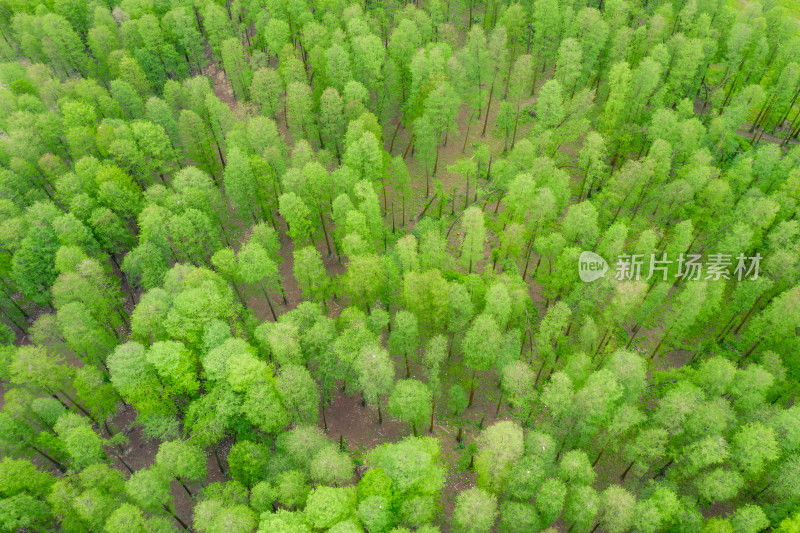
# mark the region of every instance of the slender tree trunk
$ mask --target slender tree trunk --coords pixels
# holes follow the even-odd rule
[[[437,195],[434,195],[428,202],[423,209],[423,211],[419,214],[417,219],[420,220],[425,214]]]
[[[723,327],[719,334],[716,338],[717,342],[723,341],[727,334],[729,330],[732,326],[737,315],[734,313]]]
[[[32,444],[27,444],[27,446],[43,457],[50,461],[60,472],[64,473],[68,470],[65,466],[48,454],[41,449]]]
[[[763,341],[765,337],[761,336],[758,340],[754,342],[748,350],[737,360],[737,364],[739,364],[750,356],[759,344]]]
[[[440,150],[440,146],[438,145],[437,144],[435,162],[432,174],[434,176],[436,176],[438,171],[438,167]],[[429,186],[427,180],[426,183],[426,197],[429,193]]]
[[[2,310],[4,316],[19,329],[24,333],[27,332],[27,324],[20,324],[18,320],[7,310]]]
[[[503,392],[501,388],[500,396],[496,407],[495,416],[497,417],[499,414],[500,409],[502,405],[503,396]]]
[[[604,445],[601,449],[594,461],[593,461],[592,465],[593,469],[599,461],[600,459],[603,455],[605,451],[606,447],[606,445]]]
[[[409,151],[412,145],[414,138],[414,134],[412,133],[409,138],[409,140],[406,148],[403,155],[403,159],[406,159]]]
[[[247,308],[248,304],[244,297],[240,291],[236,283],[232,280],[230,281],[231,285],[233,288],[238,298],[244,307]]]
[[[747,321],[752,313],[757,307],[764,294],[761,294],[747,312],[740,323],[738,325],[733,331],[734,334],[738,334],[740,330]]]
[[[222,462],[219,456],[219,446],[218,444],[214,446],[214,448],[213,452],[215,457],[216,462],[221,474],[224,476],[226,475],[226,471],[223,467]]]
[[[778,121],[777,127],[782,125],[787,119],[797,99],[800,95],[800,89],[794,93],[795,94],[785,112]]]
[[[663,476],[667,469],[674,463],[674,459],[672,459],[668,461],[666,465],[659,470],[653,477],[653,479]]]
[[[465,196],[464,209],[466,210],[468,206],[469,198],[469,175],[465,175],[466,191]]]
[[[111,452],[114,457],[118,459],[123,466],[133,475],[134,471],[124,460],[120,455],[112,450]]]
[[[524,270],[522,277],[523,281],[526,277],[527,273],[531,254],[536,232],[534,231],[531,236],[528,243],[525,254],[526,260]]]
[[[792,136],[793,132],[795,128],[795,125],[800,117],[800,110],[799,110],[794,119],[791,121],[787,134],[781,144],[783,145],[787,144]]]
[[[497,199],[494,210],[494,214],[497,214],[498,212],[501,201],[504,196],[505,192],[503,189]]]
[[[26,320],[30,320],[30,315],[14,300],[11,297],[10,290],[5,291],[9,300],[12,304],[23,316]]]
[[[169,514],[186,530],[189,530],[189,526],[180,519],[171,507],[166,504],[162,504],[162,508]]]
[[[392,152],[395,140],[401,124],[401,120],[399,119],[398,118],[398,123],[395,129],[391,139],[389,150],[389,154],[393,153]]]
[[[541,365],[536,377],[535,380],[534,384],[537,385],[541,375],[546,365],[546,361],[543,356],[542,361],[542,365]]]
[[[181,478],[175,478],[178,482],[183,488],[189,496],[191,498],[194,496],[188,487]]]
[[[474,396],[474,389],[477,372],[477,370],[473,370],[473,371],[470,388],[470,392],[468,406],[466,407],[471,407],[473,402]]]
[[[516,134],[517,134],[518,123],[520,112],[520,105],[518,102],[517,106],[515,119],[512,140],[511,147],[512,151],[515,145]]]
[[[664,335],[659,342],[658,342],[650,356],[649,360],[652,361],[663,343],[667,337],[669,333],[669,329]]]
[[[78,402],[67,394],[61,389],[61,394],[65,396],[69,401],[85,415],[91,420],[97,423],[96,421],[89,411],[85,408]]]
[[[481,137],[485,137],[485,134],[488,122],[493,93],[494,88],[496,79],[497,71],[496,67],[495,70],[491,86],[490,87],[489,98],[487,104],[486,113],[484,118],[484,122],[481,134]]]
[[[324,217],[320,209],[319,215],[323,231],[325,242],[329,258],[332,254],[331,246],[330,246],[328,233]],[[384,199],[385,197],[385,189],[384,191]]]
[[[277,316],[275,312],[272,304],[267,292],[265,288],[262,287],[262,290],[268,304],[270,310],[273,317],[274,321],[277,321]]]
[[[282,282],[279,279],[278,284],[282,298],[283,304],[287,307],[289,303],[287,299],[285,290]]]
[[[468,141],[471,124],[472,121],[475,113],[474,110],[471,113],[469,118],[467,122],[467,127],[463,145],[462,148],[462,153],[465,153],[467,142]]]
[[[634,465],[636,461],[634,460],[635,461],[631,461],[631,462],[628,466],[622,473],[620,477],[620,481],[624,481],[629,472]]]
[[[426,172],[425,176],[426,180],[426,192],[425,196],[428,197],[429,193],[430,182],[430,178],[426,166]],[[438,152],[437,150],[437,154],[438,156]]]
[[[431,411],[430,424],[429,433],[433,433],[434,425],[434,421],[435,411],[437,399],[435,394],[433,395],[432,396],[432,402]]]

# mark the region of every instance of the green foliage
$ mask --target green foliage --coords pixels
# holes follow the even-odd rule
[[[310,492],[304,511],[307,520],[311,526],[317,529],[325,529],[345,520],[355,513],[356,496],[355,489],[351,487],[335,488],[320,486]]]
[[[453,525],[455,530],[464,533],[488,533],[494,524],[498,514],[498,506],[496,497],[478,488],[472,488],[459,493],[456,500],[455,508],[453,512]]]
[[[0,18],[0,376],[4,395],[0,417],[0,531],[174,531],[358,532],[519,531],[794,531],[800,493],[800,417],[794,404],[798,377],[800,189],[798,24],[784,2],[638,2],[611,0],[575,5],[555,0],[415,3],[25,0],[1,3]],[[458,469],[475,471],[475,486],[441,496],[449,477],[442,448],[454,445]],[[384,411],[410,425],[415,436],[385,443]],[[601,279],[584,283],[585,252],[596,252],[609,264]],[[178,484],[191,496],[191,509],[172,501]],[[157,453],[143,464],[138,438]]]
[[[423,425],[430,416],[431,402],[431,392],[427,385],[417,380],[411,379],[405,379],[397,382],[389,398],[388,405],[389,410],[392,415],[408,423],[412,426],[415,436],[417,431],[417,427]]]

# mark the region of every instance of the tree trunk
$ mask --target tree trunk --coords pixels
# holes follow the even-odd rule
[[[599,461],[602,456],[603,455],[606,448],[605,444],[601,449],[594,461],[593,460],[592,467],[594,468]]]
[[[217,465],[219,469],[221,474],[224,476],[226,475],[226,471],[223,467],[221,460],[219,456],[219,446],[218,444],[214,446],[214,451],[213,451]]]
[[[163,504],[162,506],[164,510],[174,518],[185,530],[189,530],[189,526],[180,519],[176,514],[167,504]]]
[[[279,279],[278,283],[283,302],[284,305],[288,306],[288,304],[289,304],[287,299],[285,290],[283,286],[283,284]]]
[[[503,199],[505,192],[503,189],[497,199],[494,210],[494,214],[497,214],[498,212],[501,201]]]
[[[262,289],[270,310],[273,317],[274,321],[277,321],[277,316],[271,303],[271,301],[265,288],[263,286]]]
[[[430,424],[429,433],[433,433],[434,423],[434,418],[437,398],[434,394],[432,397],[432,404],[431,411]]]
[[[535,381],[535,385],[537,385],[541,375],[546,365],[546,361],[543,357],[542,360],[542,364],[537,374]]]
[[[473,371],[470,388],[470,392],[468,406],[466,407],[471,407],[473,402],[474,396],[474,389],[477,372],[477,370],[473,370]]]
[[[249,307],[247,302],[243,296],[235,282],[235,281],[231,280],[230,282],[238,298],[245,308]]]
[[[432,174],[434,176],[436,176],[438,171],[438,167],[440,150],[440,147],[437,143],[435,162]],[[429,188],[427,180],[426,183],[426,197],[429,193]]]
[[[325,242],[329,258],[332,254],[331,246],[329,242],[329,238],[326,225],[322,211],[320,209],[319,215],[323,231]],[[385,187],[384,189],[384,200],[385,198]]]
[[[41,455],[55,465],[60,472],[65,473],[68,469],[58,461],[48,454],[41,449],[31,444],[27,444],[28,448],[29,447],[37,453]]]
[[[627,475],[631,469],[634,465],[636,461],[634,460],[635,461],[631,461],[631,462],[628,466],[623,472],[620,477],[620,481],[624,481]]]
[[[469,118],[467,122],[467,127],[464,141],[462,149],[462,153],[465,153],[465,151],[468,139],[472,120],[475,112],[474,113],[474,109],[471,113]]]
[[[391,155],[396,137],[400,127],[401,123],[401,119],[398,119],[398,123],[395,129],[391,139],[389,150],[389,154]]]
[[[760,302],[764,295],[763,292],[756,300],[747,312],[740,323],[738,325],[733,331],[734,334],[738,334],[740,330],[747,321]]]
[[[189,496],[191,498],[194,496],[188,487],[181,478],[175,478],[178,482],[183,488]]]
[[[763,341],[765,337],[761,336],[758,340],[754,342],[751,346],[737,361],[737,365],[739,364],[750,356],[759,344]]]
[[[652,361],[654,358],[656,354],[667,337],[670,331],[669,328],[665,333],[664,335],[655,347],[653,351],[650,356],[649,360]]]
[[[423,211],[418,215],[417,219],[420,220],[425,214],[437,195],[434,195],[428,202],[423,209]]]
[[[465,197],[464,209],[466,210],[468,206],[469,200],[469,175],[465,175],[466,188]]]
[[[493,78],[490,88],[489,98],[487,103],[486,114],[484,118],[484,122],[481,134],[481,137],[485,137],[485,134],[488,122],[491,103],[492,101],[493,91],[496,79],[497,71],[496,67]]]
[[[502,404],[503,396],[503,392],[501,388],[500,398],[499,396],[498,402],[496,407],[495,416],[497,417],[499,413]]]
[[[653,479],[663,476],[667,469],[674,463],[674,459],[670,459],[667,464],[658,471],[653,477]]]
[[[530,259],[530,255],[532,250],[532,246],[535,238],[535,231],[529,240],[527,245],[525,254],[526,260],[524,269],[522,277],[523,281],[526,277],[527,273]]]
[[[412,135],[410,135],[408,143],[403,155],[403,159],[405,160],[412,145],[414,139],[414,135],[412,132]]]
[[[134,470],[123,460],[121,456],[112,450],[112,455],[119,460],[122,465],[132,474],[134,473]]]

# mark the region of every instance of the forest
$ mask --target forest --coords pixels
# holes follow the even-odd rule
[[[0,0],[0,532],[195,533],[800,533],[800,263],[800,3],[791,0]]]

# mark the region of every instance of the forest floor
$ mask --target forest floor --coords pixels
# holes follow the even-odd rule
[[[460,428],[454,417],[447,416],[444,397],[438,402],[432,435],[440,440],[443,460],[448,470],[442,505],[440,525],[444,533],[450,532],[450,519],[457,494],[475,484],[475,472],[468,469],[467,446],[476,440],[482,428],[501,420],[514,418],[507,403],[499,402],[499,378],[495,371],[481,373],[476,384],[474,404],[459,419],[463,432],[461,444],[455,440]],[[379,444],[397,441],[411,434],[411,428],[388,415],[384,398],[383,424],[378,424],[377,409],[362,405],[360,395],[343,393],[338,388],[326,410],[329,439],[342,444],[354,456],[360,475],[365,454]],[[479,118],[463,105],[457,120],[457,131],[440,150],[437,176],[428,178],[432,195],[434,180],[441,180],[446,195],[455,192],[456,213],[464,209],[465,184],[463,178],[447,171],[447,166],[466,156],[479,142],[488,145],[495,160],[504,155],[504,138],[495,129],[500,92],[496,92],[489,116],[485,136],[480,136],[486,112]],[[125,460],[136,470],[153,464],[159,443],[145,439],[134,422],[134,412],[123,408],[113,421],[115,427],[126,428],[129,442],[125,448]],[[280,255],[283,260],[279,267],[287,298],[287,306],[277,294],[270,299],[276,313],[281,314],[296,307],[303,299],[293,273],[293,243],[282,231]],[[406,200],[406,225],[412,225],[430,198],[425,195],[427,175],[410,153],[406,159],[411,177],[411,197]],[[224,72],[212,60],[203,72],[212,80],[215,93],[237,113],[244,113],[233,97],[233,92]],[[620,475],[627,465],[613,454],[606,454],[596,467],[598,474],[594,487],[599,490],[612,483],[619,483]],[[178,483],[174,482],[172,488],[177,515],[185,522],[190,522],[193,505],[190,497]],[[686,350],[674,350],[655,358],[653,369],[682,366],[692,354]],[[329,255],[325,243],[320,241],[317,246],[329,275],[338,276],[346,271],[334,255]],[[272,320],[270,308],[264,296],[256,295],[248,299],[249,306],[260,320]],[[457,381],[468,389],[468,384],[459,378],[460,359],[455,356],[443,376],[443,391]],[[659,330],[641,332],[636,348],[647,355],[658,340]],[[213,454],[209,454],[207,483],[226,480]],[[540,286],[533,280],[528,279],[530,296],[543,315],[546,306]],[[402,155],[411,134],[401,126],[395,139],[392,156]],[[520,119],[517,140],[526,138],[532,125],[524,110]],[[399,231],[404,231],[398,199],[391,192],[386,201],[395,204],[395,224]],[[336,317],[344,305],[342,301],[328,300],[329,314]],[[386,150],[396,125],[396,121],[386,126],[384,136]],[[228,439],[218,451],[223,463],[231,444]],[[399,376],[404,373],[404,361],[399,357],[394,361]],[[456,246],[460,237],[455,227],[450,237],[451,246]],[[421,369],[412,362],[411,377],[422,377]],[[644,481],[630,475],[625,482],[629,487]],[[277,124],[284,137],[290,138],[280,116]],[[473,201],[475,184],[473,179],[467,204]],[[430,435],[428,427],[418,428],[419,436]],[[557,530],[566,531],[565,524],[556,523]],[[574,150],[567,146],[564,151],[574,156]],[[195,485],[189,487],[194,493],[202,487]],[[488,253],[484,265],[492,265]],[[523,109],[535,101],[531,99],[523,105]],[[464,137],[472,115],[468,137]],[[531,268],[538,258],[532,255]]]
[[[441,530],[450,531],[449,521],[457,493],[475,484],[475,473],[464,467],[469,463],[465,448],[476,439],[482,428],[513,416],[505,402],[500,402],[497,372],[481,372],[477,383],[474,403],[460,419],[463,431],[463,442],[456,442],[459,426],[454,417],[447,416],[444,397],[438,402],[432,435],[440,440],[443,460],[448,470],[442,505]],[[354,455],[357,465],[361,465],[367,451],[382,443],[395,442],[411,434],[411,428],[387,414],[384,402],[384,422],[379,426],[376,409],[362,405],[360,395],[343,393],[337,389],[326,411],[329,439],[341,443]],[[465,187],[463,178],[447,171],[447,166],[470,153],[477,143],[487,144],[495,160],[504,155],[504,138],[494,130],[502,87],[496,93],[489,114],[485,137],[481,135],[485,113],[479,118],[463,105],[457,120],[457,131],[440,150],[437,177],[430,177],[432,195],[434,179],[441,180],[446,194],[456,193],[455,204],[457,212],[463,210]],[[145,439],[134,420],[135,412],[124,406],[112,421],[112,426],[124,430],[129,440],[124,449],[124,460],[135,470],[153,465],[159,443]],[[280,254],[283,260],[279,267],[287,298],[286,306],[277,294],[270,300],[276,313],[281,314],[296,307],[302,296],[293,274],[293,242],[282,232]],[[407,157],[412,195],[406,202],[406,226],[421,212],[430,197],[425,195],[426,174],[415,159]],[[231,86],[222,70],[212,60],[202,73],[211,78],[215,94],[237,114],[246,112],[235,101]],[[606,454],[597,466],[598,477],[593,486],[599,490],[612,483],[617,483],[626,465],[613,454]],[[178,483],[174,481],[172,488],[177,516],[190,523],[193,504],[190,497]],[[652,369],[684,366],[692,354],[689,350],[673,350],[655,358]],[[329,274],[336,277],[346,270],[321,241],[317,245]],[[659,329],[641,332],[635,348],[647,356],[661,334]],[[442,391],[457,382],[468,388],[459,378],[460,359],[456,355],[444,372]],[[272,320],[269,305],[263,296],[252,296],[247,303],[260,320]],[[226,480],[213,453],[209,453],[207,483]],[[402,155],[411,134],[401,126],[394,141],[393,156]],[[531,298],[544,315],[545,303],[540,286],[531,278],[528,282]],[[532,125],[527,114],[522,111],[516,140],[523,139],[528,135]],[[396,228],[402,228],[399,199],[390,194],[386,200],[393,202]],[[384,138],[387,151],[397,124],[396,120],[385,127]],[[329,299],[329,314],[337,317],[345,302]],[[231,444],[230,440],[225,440],[218,451],[223,463]],[[411,377],[421,377],[422,373],[417,364],[411,363]],[[396,358],[395,363],[399,376],[405,372],[402,358]],[[458,241],[458,229],[454,228],[449,239],[454,247]],[[284,137],[290,138],[280,116],[277,124]],[[643,483],[630,475],[624,485]],[[418,428],[420,436],[429,435],[428,427]],[[472,180],[468,204],[473,198],[475,184]],[[124,466],[116,460],[117,469],[126,473]],[[202,487],[196,484],[189,487],[194,493]],[[556,523],[558,530],[566,531],[565,524]],[[564,151],[574,156],[574,150],[567,146]],[[491,260],[488,256],[484,264],[491,268]],[[523,109],[535,101],[531,99],[523,105]],[[533,254],[531,268],[538,258]],[[469,135],[465,139],[469,121]]]

